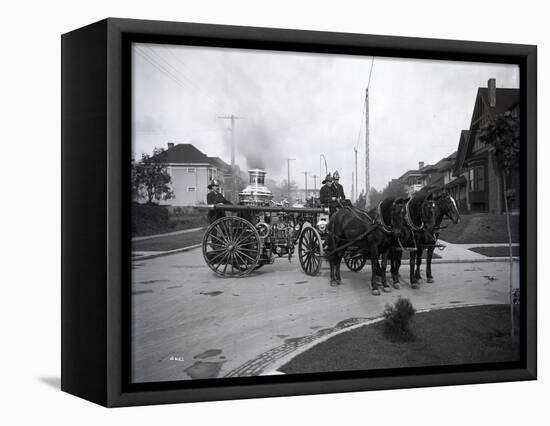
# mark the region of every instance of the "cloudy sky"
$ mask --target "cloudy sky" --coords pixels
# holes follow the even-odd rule
[[[291,178],[302,188],[305,182],[304,170],[309,174],[308,187],[313,187],[313,175],[324,175],[324,164],[320,167],[321,153],[326,157],[329,171],[339,170],[347,196],[351,195],[351,179],[354,168],[354,147],[358,147],[359,189],[364,188],[365,172],[365,92],[372,64],[372,72],[369,89],[371,185],[379,189],[408,170],[417,168],[418,162],[433,163],[457,150],[460,131],[469,127],[477,89],[487,85],[488,78],[496,78],[497,87],[519,88],[519,67],[511,65],[454,62],[365,57],[146,44],[134,44],[133,49],[133,145],[135,154],[152,151],[154,147],[166,147],[168,142],[193,144],[208,156],[218,156],[230,163],[230,122],[217,117],[232,115],[240,117],[235,126],[236,162],[242,169],[257,167],[265,168],[271,178],[281,180],[287,177],[287,158],[291,158]]]

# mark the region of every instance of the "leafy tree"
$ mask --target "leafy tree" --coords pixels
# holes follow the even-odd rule
[[[163,156],[164,149],[160,148],[155,148],[152,155],[143,152],[139,163],[132,159],[131,170],[131,187],[133,195],[139,198],[143,197],[147,199],[147,204],[158,204],[159,201],[174,198],[174,194],[170,186],[171,178],[167,170],[167,166],[163,160]]]
[[[395,198],[403,197],[407,197],[407,192],[404,184],[400,181],[396,179],[392,179],[388,184],[382,191],[382,198],[394,197]]]
[[[362,191],[356,201],[354,205],[357,208],[365,210],[366,208],[366,197],[364,192]]]
[[[369,192],[369,197],[368,195],[369,202],[369,206],[374,207],[378,205],[383,199],[384,198],[383,193],[384,192],[376,190],[376,188],[372,187]]]
[[[511,325],[511,335],[514,336],[514,316],[513,289],[512,285],[513,277],[513,261],[512,259],[513,253],[509,209],[509,202],[513,194],[507,187],[507,181],[512,171],[519,168],[520,134],[520,122],[518,112],[507,111],[502,114],[497,115],[480,128],[479,135],[480,141],[493,148],[495,157],[499,166],[501,177],[506,218],[509,248],[510,268],[510,303]]]

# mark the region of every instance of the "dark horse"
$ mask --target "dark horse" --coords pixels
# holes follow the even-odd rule
[[[406,248],[410,249],[410,284],[413,289],[419,289],[418,281],[420,278],[420,268],[422,260],[422,253],[425,246],[434,246],[436,242],[435,231],[435,202],[431,192],[422,190],[415,194],[405,202],[405,222],[410,231],[408,240],[400,240],[400,243],[404,244]],[[401,262],[402,253],[402,249],[395,249],[391,251],[392,262],[399,266]]]
[[[400,289],[399,276],[400,259],[395,256],[390,255],[392,249],[402,245],[401,241],[408,241],[411,237],[411,230],[406,226],[405,219],[405,204],[407,200],[402,198],[388,197],[381,201],[376,208],[372,209],[369,213],[377,223],[381,225],[386,237],[379,246],[379,250],[381,257],[381,281],[385,286],[387,261],[390,260],[390,270],[392,278],[392,284],[395,289]]]
[[[331,285],[341,284],[340,267],[341,262],[345,249],[352,244],[360,249],[366,257],[371,259],[372,272],[371,283],[371,290],[373,295],[380,295],[380,291],[378,288],[378,282],[380,275],[380,266],[378,261],[380,253],[379,249],[383,244],[387,236],[380,224],[376,223],[364,212],[351,207],[345,207],[336,211],[330,218],[328,228],[329,234],[327,251],[326,255],[330,263],[331,275]],[[389,292],[391,290],[387,283],[383,283],[383,291]]]
[[[439,230],[443,228],[441,225],[444,218],[450,219],[454,224],[458,224],[460,220],[460,215],[454,198],[449,194],[447,190],[439,188],[428,188],[435,202],[435,219],[434,230],[435,240],[437,241],[439,234]],[[434,282],[431,269],[433,254],[436,242],[433,244],[425,247],[427,252],[426,261],[426,279],[429,284]],[[423,253],[419,253],[420,257]]]

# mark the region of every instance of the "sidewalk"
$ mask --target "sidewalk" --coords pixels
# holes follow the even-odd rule
[[[455,244],[440,240],[438,242],[445,246],[445,250],[440,250],[436,249],[435,251],[442,259],[434,259],[434,262],[443,263],[452,261],[454,262],[483,261],[489,259],[507,259],[509,258],[495,257],[490,257],[474,252],[468,249],[475,247],[507,247],[508,245],[504,243],[489,243],[467,244]],[[519,244],[512,244],[515,246],[519,246]]]

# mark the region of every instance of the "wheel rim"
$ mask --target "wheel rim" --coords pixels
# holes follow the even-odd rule
[[[344,260],[346,265],[351,271],[356,272],[360,271],[364,266],[366,263],[366,259],[362,254],[357,252],[358,253],[346,253],[344,257]]]
[[[321,265],[320,239],[317,233],[311,228],[306,228],[300,236],[298,253],[301,266],[305,273],[309,275],[316,275],[319,273]]]
[[[250,274],[256,267],[260,254],[260,239],[258,233],[251,223],[239,217],[234,216],[219,219],[210,225],[205,233],[202,246],[204,259],[210,268],[218,275],[224,277],[241,277]]]

